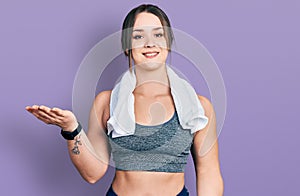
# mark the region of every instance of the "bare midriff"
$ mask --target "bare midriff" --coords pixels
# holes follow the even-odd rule
[[[116,170],[116,174],[112,183],[113,190],[120,196],[138,195],[157,196],[168,196],[168,195],[172,196],[176,195],[183,189],[184,185],[184,173],[153,172],[141,171],[126,171]]]

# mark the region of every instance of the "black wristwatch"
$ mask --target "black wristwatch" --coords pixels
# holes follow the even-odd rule
[[[74,140],[75,137],[79,134],[82,129],[82,127],[80,123],[78,121],[78,125],[77,127],[73,132],[65,131],[62,129],[61,130],[61,135],[67,140]]]

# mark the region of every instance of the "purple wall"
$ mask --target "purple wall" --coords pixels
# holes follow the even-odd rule
[[[225,184],[225,195],[231,196],[276,195],[300,195],[298,175],[300,175],[300,157],[296,150],[299,143],[300,133],[295,124],[299,117],[300,104],[299,81],[297,77],[300,73],[299,34],[300,2],[295,0],[282,1],[260,0],[244,1],[232,0],[224,2],[218,1],[188,2],[167,0],[158,4],[166,11],[175,28],[183,30],[198,39],[210,51],[223,75],[227,94],[227,110],[226,119],[219,140],[221,168]],[[83,58],[94,45],[108,35],[120,29],[122,21],[129,10],[142,2],[139,1],[79,1],[40,1],[36,0],[18,1],[5,1],[0,2],[0,63],[1,67],[0,78],[1,99],[0,108],[1,137],[0,141],[1,183],[0,195],[103,195],[111,182],[113,175],[112,167],[105,177],[95,185],[90,185],[82,180],[69,160],[65,142],[59,134],[59,128],[52,126],[47,126],[36,120],[24,110],[26,105],[41,104],[68,109],[72,109],[72,90],[75,74]],[[191,193],[195,196],[195,173],[190,159],[186,174],[186,182]],[[197,78],[190,78],[196,86]],[[147,1],[155,4],[159,1]],[[206,90],[203,95],[209,96]]]

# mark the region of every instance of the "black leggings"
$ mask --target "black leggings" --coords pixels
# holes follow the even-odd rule
[[[177,194],[177,196],[189,196],[189,193],[186,187],[184,186],[180,193]],[[117,195],[114,191],[112,187],[112,184],[106,194],[106,196],[117,196]]]

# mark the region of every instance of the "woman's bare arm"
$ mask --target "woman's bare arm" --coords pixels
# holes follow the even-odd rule
[[[199,99],[205,111],[205,114],[209,119],[208,125],[204,129],[199,131],[195,133],[194,138],[193,144],[191,149],[195,167],[196,173],[197,185],[197,195],[219,196],[223,195],[223,180],[221,175],[218,154],[218,146],[216,130],[216,119],[214,110],[212,105],[208,99],[199,95]]]
[[[94,183],[103,177],[107,170],[109,162],[110,152],[106,134],[105,118],[108,118],[106,109],[108,108],[110,97],[110,91],[104,91],[98,95],[95,99],[92,107],[90,113],[88,129],[87,134],[83,130],[72,140],[67,140],[68,151],[71,159],[74,165],[85,180],[90,183]],[[47,124],[57,125],[65,131],[71,131],[75,130],[78,125],[75,115],[70,111],[57,108],[51,108],[44,106],[33,105],[32,107],[28,106],[26,108],[27,111],[31,113],[40,120]],[[77,145],[78,148],[77,153],[72,152]]]

